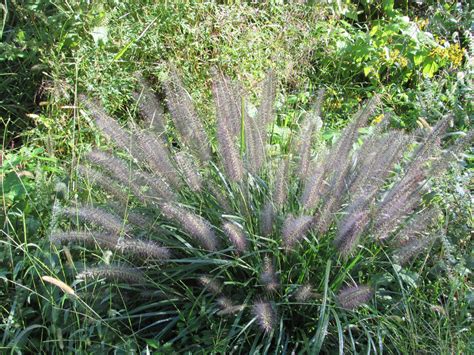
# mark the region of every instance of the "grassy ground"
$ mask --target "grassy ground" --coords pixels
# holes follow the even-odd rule
[[[140,2],[96,2],[12,1],[0,6],[2,17],[0,57],[0,117],[3,123],[1,164],[2,200],[0,250],[0,303],[1,321],[0,350],[16,352],[83,352],[116,350],[126,352],[161,348],[160,337],[142,336],[131,329],[132,320],[146,313],[146,308],[108,308],[107,297],[93,307],[87,302],[68,298],[58,289],[44,283],[41,277],[49,274],[67,280],[69,261],[47,242],[53,202],[56,196],[65,193],[59,187],[66,183],[68,194],[77,194],[77,181],[71,178],[83,152],[103,142],[94,126],[76,109],[77,95],[84,92],[101,100],[109,112],[124,121],[136,119],[135,111],[131,109],[131,93],[135,86],[133,72],[141,71],[158,86],[166,63],[173,63],[181,72],[206,126],[212,131],[213,121],[209,76],[210,66],[217,65],[234,78],[238,78],[251,93],[255,105],[257,86],[269,67],[274,68],[279,80],[277,103],[278,122],[276,136],[284,143],[289,129],[295,125],[319,86],[328,89],[324,109],[327,126],[323,135],[328,141],[370,93],[381,93],[385,107],[392,113],[392,125],[415,129],[421,116],[431,124],[448,111],[455,114],[453,133],[470,128],[469,116],[472,112],[469,82],[469,8],[432,5],[423,9],[393,9],[388,2],[367,7],[362,4],[336,5],[230,5]],[[471,313],[474,296],[470,275],[473,259],[469,225],[472,208],[467,189],[469,170],[465,169],[452,175],[439,197],[450,222],[446,227],[446,238],[431,251],[433,256],[413,265],[409,272],[397,272],[402,296],[390,308],[374,313],[355,312],[341,319],[347,353],[356,351],[399,353],[469,353]],[[200,341],[208,335],[190,332],[176,343],[182,348]],[[327,335],[322,351],[331,352],[339,346],[340,336],[335,332]],[[110,286],[111,295],[119,293],[118,289]],[[330,329],[340,329],[333,319]],[[417,11],[427,16],[418,18]]]

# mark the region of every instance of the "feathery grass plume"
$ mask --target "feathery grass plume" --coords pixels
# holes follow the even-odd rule
[[[299,163],[297,173],[300,179],[306,179],[308,176],[308,172],[310,167],[311,153],[311,149],[313,141],[313,135],[320,130],[322,126],[321,116],[321,107],[325,90],[321,88],[318,92],[316,101],[313,106],[311,111],[305,114],[304,120],[298,138],[298,151]]]
[[[324,191],[323,201],[326,201],[319,217],[318,226],[318,230],[322,233],[326,232],[332,222],[333,216],[341,204],[346,186],[347,175],[350,170],[350,154],[354,143],[358,136],[358,130],[367,123],[368,119],[374,112],[380,101],[379,95],[375,95],[368,102],[355,116],[351,122],[343,131],[336,145],[330,151],[326,159],[326,163],[324,168],[325,174],[330,182],[329,188]]]
[[[349,210],[346,216],[341,222],[335,239],[334,240],[334,245],[343,256],[348,256],[355,246],[368,223],[370,218],[369,210],[366,201],[357,201]]]
[[[139,269],[135,268],[116,265],[108,265],[106,266],[102,266],[90,268],[84,270],[75,276],[77,279],[100,278],[104,278],[108,280],[121,281],[132,284],[137,283],[137,284],[142,283],[145,281],[144,275]]]
[[[232,136],[239,136],[241,132],[242,96],[242,90],[238,85],[233,83],[229,78],[216,68],[211,68],[211,73],[213,84],[214,95],[219,97],[219,100],[216,100],[216,111],[217,119],[227,123],[230,128],[230,132]]]
[[[204,128],[196,112],[190,96],[184,87],[175,69],[172,68],[169,73],[169,79],[163,83],[166,93],[166,99],[173,122],[183,141],[193,151],[195,151],[203,162],[208,162],[211,158],[211,151],[208,138]]]
[[[204,287],[207,291],[216,296],[220,295],[222,292],[223,287],[222,283],[209,276],[203,275],[204,276],[200,276],[198,280],[202,287]]]
[[[304,216],[295,217],[292,215],[288,215],[285,220],[283,224],[282,233],[282,241],[284,249],[288,251],[293,249],[296,243],[298,243],[306,234],[310,228],[314,220],[313,216]]]
[[[219,151],[222,157],[224,167],[229,178],[234,181],[239,182],[244,178],[244,172],[243,163],[236,145],[236,137],[233,126],[232,119],[232,110],[229,109],[229,102],[225,101],[227,100],[224,87],[226,87],[218,75],[216,79],[212,84],[212,90],[217,109],[217,136]]]
[[[121,233],[122,231],[126,233],[130,231],[128,226],[124,225],[124,221],[115,215],[100,208],[84,206],[73,208],[64,207],[61,211],[62,214],[72,218],[77,218],[84,221],[103,227],[104,229],[117,234]]]
[[[411,142],[412,137],[396,131],[382,136],[369,138],[368,142],[365,143],[358,153],[357,163],[355,171],[349,182],[348,194],[355,200],[362,196],[371,196],[379,190],[380,190],[396,163],[400,161],[407,145]]]
[[[210,251],[214,251],[218,249],[219,245],[218,240],[209,222],[202,217],[184,208],[171,203],[163,203],[161,206],[161,211],[165,217],[178,223],[189,235],[197,240],[202,247]]]
[[[333,177],[332,181],[329,188],[323,192],[327,195],[323,199],[324,203],[319,212],[319,214],[315,215],[315,224],[319,233],[325,233],[329,228],[334,218],[334,213],[340,208],[344,194],[345,184],[345,180],[342,176],[348,172],[346,171],[337,178]]]
[[[245,141],[247,165],[248,169],[252,174],[256,175],[262,167],[265,161],[265,151],[266,131],[261,129],[255,119],[249,115],[245,115],[244,123],[245,125]]]
[[[432,207],[427,210],[424,210],[414,216],[398,231],[394,237],[390,242],[391,245],[395,245],[402,246],[411,240],[427,230],[435,221],[439,219],[441,213],[438,208]]]
[[[374,293],[372,288],[368,286],[355,286],[351,287],[347,287],[341,290],[337,295],[337,299],[342,308],[350,310],[354,309],[361,305],[366,303],[372,298]]]
[[[373,223],[373,231],[377,240],[382,240],[388,237],[401,218],[405,216],[417,207],[420,203],[420,183],[425,180],[425,174],[420,171],[407,179],[404,178],[390,190],[388,192],[385,198],[378,204]]]
[[[337,210],[341,204],[344,194],[346,183],[347,175],[350,169],[350,161],[349,157],[354,143],[358,135],[358,130],[367,123],[368,119],[374,112],[380,100],[379,96],[375,95],[368,102],[355,116],[351,122],[343,131],[337,143],[330,150],[326,158],[323,170],[324,172],[323,179],[330,181],[329,188],[325,189],[321,197],[325,203],[318,218],[317,226],[320,233],[326,232],[330,225],[333,219],[333,215]]]
[[[273,231],[274,226],[275,214],[274,208],[271,202],[267,201],[261,211],[260,216],[260,229],[263,236],[267,237],[271,235]]]
[[[439,236],[434,237],[425,236],[421,237],[413,237],[407,242],[402,246],[396,249],[392,255],[395,262],[400,265],[404,265],[414,258],[416,256],[428,248]]]
[[[221,309],[217,314],[220,316],[238,313],[238,312],[242,311],[245,307],[245,305],[234,305],[234,304],[230,298],[223,296],[217,299],[218,304]]]
[[[175,188],[179,189],[181,185],[181,180],[174,166],[173,165],[169,156],[169,150],[164,145],[162,141],[154,137],[153,135],[142,130],[136,134],[141,148],[143,152],[143,157],[152,169],[154,173],[160,175],[170,184]]]
[[[128,222],[129,222],[135,226],[148,231],[152,229],[162,232],[164,230],[156,224],[154,219],[152,216],[145,214],[133,209],[131,209],[127,206],[115,201],[110,201],[112,202],[108,202],[108,206],[118,215],[124,218]]]
[[[156,178],[147,173],[139,171],[127,165],[125,161],[113,155],[97,150],[93,150],[86,155],[87,160],[93,164],[101,168],[122,184],[130,188],[131,191],[140,201],[145,203],[149,198],[160,199],[175,200],[175,196],[166,182],[162,179]],[[143,192],[143,187],[147,187],[149,189]]]
[[[316,296],[317,295],[313,292],[313,288],[310,284],[306,284],[301,286],[297,289],[297,290],[294,296],[297,301],[300,302],[306,302],[310,300]]]
[[[276,166],[275,178],[273,192],[273,201],[274,205],[277,209],[281,209],[287,201],[288,189],[288,179],[289,161],[289,157],[283,157],[280,161]]]
[[[239,253],[243,253],[248,250],[248,241],[245,235],[243,230],[235,224],[231,222],[225,222],[222,227],[227,237],[228,237],[232,244]]]
[[[276,95],[276,78],[273,70],[269,70],[263,83],[262,89],[261,100],[256,119],[249,115],[245,115],[245,133],[247,160],[249,171],[253,174],[258,174],[258,173],[265,161],[265,149],[267,125],[274,120],[274,103]]]
[[[133,97],[138,104],[138,108],[148,127],[146,128],[152,128],[155,132],[155,133],[160,135],[164,133],[166,129],[165,119],[164,114],[163,107],[150,86],[140,73],[136,73],[135,76],[138,82],[140,89],[140,93],[136,92],[132,93]]]
[[[274,305],[272,303],[265,301],[258,301],[253,304],[252,310],[254,315],[255,316],[260,327],[264,332],[268,333],[272,331],[276,325],[277,317]]]
[[[143,202],[146,200],[139,186],[143,186],[143,181],[136,181],[136,177],[125,161],[115,156],[96,149],[94,149],[86,155],[86,159],[91,163],[101,168],[122,184],[129,188],[135,196]]]
[[[84,165],[78,165],[76,168],[79,174],[83,177],[89,180],[92,184],[96,185],[110,195],[114,197],[115,200],[123,204],[127,204],[129,199],[128,192],[124,191],[123,187],[118,184],[109,177],[94,169],[92,169]]]
[[[137,155],[136,143],[132,134],[125,131],[113,118],[108,115],[101,106],[95,102],[86,98],[86,96],[81,94],[79,97],[80,102],[82,102],[86,108],[92,115],[98,128],[101,130],[106,137],[117,146],[129,152],[133,156]]]
[[[316,124],[313,120],[306,118],[303,123],[298,141],[298,152],[299,162],[297,170],[297,173],[300,179],[304,179],[308,177],[308,172],[311,159],[311,152],[312,140],[314,129]]]
[[[428,136],[415,151],[410,162],[407,167],[405,175],[398,181],[386,195],[383,200],[379,205],[378,212],[374,222],[377,239],[382,240],[388,237],[389,233],[393,230],[401,218],[406,215],[419,205],[420,187],[420,183],[426,179],[427,173],[423,171],[423,165],[433,152],[439,145],[441,136],[446,130],[452,117],[448,116],[439,122]],[[441,168],[440,171],[434,172],[437,174],[443,173]]]
[[[50,242],[57,245],[63,244],[71,242],[76,243],[81,242],[91,244],[98,244],[101,248],[113,249],[116,247],[118,240],[118,236],[119,235],[105,232],[90,231],[71,231],[65,232],[59,231],[61,232],[53,232],[49,237]]]
[[[314,167],[309,169],[309,172],[304,185],[303,191],[300,198],[300,203],[304,209],[308,210],[316,207],[320,201],[320,197],[321,197],[325,189],[323,185],[324,183],[325,170],[324,165],[324,160],[327,156],[326,153],[323,153],[323,158],[319,159],[315,162]]]
[[[147,241],[138,239],[124,238],[120,238],[117,243],[115,249],[120,252],[124,254],[129,254],[141,258],[158,260],[162,261],[170,258],[171,254],[169,249],[161,246],[156,243],[152,241]]]
[[[375,95],[366,103],[362,109],[358,111],[347,127],[344,128],[336,144],[331,149],[327,159],[326,160],[327,164],[325,167],[325,171],[332,173],[336,180],[341,179],[347,167],[349,161],[348,157],[351,151],[353,145],[358,135],[358,130],[366,124],[369,118],[374,112],[380,101],[379,95]]]
[[[139,172],[135,172],[136,178],[135,182],[143,181],[144,185],[142,187],[146,190],[142,193],[147,199],[151,199],[160,201],[164,200],[169,201],[175,201],[177,198],[175,193],[170,186],[161,176],[157,175],[151,175],[150,173],[137,171]]]
[[[298,140],[298,151],[297,155],[299,159],[297,170],[297,174],[302,180],[307,179],[309,174],[311,161],[311,148],[313,144],[313,136],[316,131],[320,126],[315,119],[321,120],[317,116],[314,120],[312,117],[306,117],[303,123]]]
[[[262,271],[260,275],[260,282],[264,285],[267,292],[274,292],[278,289],[279,285],[278,277],[276,273],[273,261],[267,254],[264,258]]]
[[[450,114],[438,122],[429,134],[417,148],[414,152],[410,163],[408,167],[407,166],[407,171],[414,169],[416,170],[421,165],[430,158],[434,150],[438,148],[440,144],[441,137],[446,131],[449,125],[449,123],[453,118]]]
[[[201,175],[199,173],[198,169],[190,155],[183,151],[176,153],[175,158],[183,177],[188,185],[192,191],[197,192],[202,190],[203,184]]]
[[[273,121],[274,117],[274,104],[276,96],[276,87],[277,85],[275,72],[270,69],[267,73],[262,86],[262,91],[260,99],[261,100],[260,105],[258,109],[258,116],[257,120],[258,124],[261,128],[262,132],[266,132],[266,126]]]
[[[381,205],[383,206],[403,196],[414,192],[418,190],[419,183],[424,181],[427,177],[426,172],[420,167],[412,168],[406,171],[406,172],[393,186],[385,195],[382,201]]]
[[[75,291],[68,285],[62,281],[58,279],[48,276],[42,276],[41,279],[61,289],[63,292],[72,296],[75,296]]]

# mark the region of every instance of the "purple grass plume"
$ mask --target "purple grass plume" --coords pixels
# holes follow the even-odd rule
[[[352,310],[368,302],[373,296],[374,292],[372,288],[368,286],[353,286],[351,287],[347,287],[341,290],[337,295],[337,300],[341,307],[345,309]]]
[[[217,280],[205,275],[204,275],[198,278],[198,280],[200,285],[205,289],[212,294],[216,296],[220,295],[222,293],[223,285]]]
[[[84,95],[80,95],[79,99],[84,105],[87,110],[94,118],[97,126],[104,134],[108,138],[117,146],[129,152],[133,156],[137,154],[137,142],[132,134],[126,131],[111,117],[104,110],[97,102],[90,100]]]
[[[263,267],[260,276],[260,280],[265,287],[266,292],[275,292],[279,286],[279,282],[277,274],[275,270],[274,262],[269,256],[265,256],[263,262]]]
[[[214,67],[215,68],[211,68],[211,73],[213,85],[213,92],[216,105],[216,110],[217,120],[225,123],[229,126],[230,134],[235,137],[239,137],[241,132],[242,104],[242,90],[238,84],[232,82],[230,78]]]
[[[305,180],[303,191],[300,198],[300,203],[305,210],[313,209],[319,204],[321,196],[322,196],[326,188],[324,178],[325,174],[324,165],[322,159],[316,162],[313,166],[308,168],[309,171]]]
[[[100,208],[85,206],[75,208],[73,207],[64,207],[61,211],[62,214],[67,216],[71,218],[77,218],[84,221],[94,224],[101,227],[110,232],[118,234],[122,232],[129,232],[128,226],[124,225],[124,221],[117,216]]]
[[[146,124],[147,128],[151,128],[159,135],[164,134],[166,129],[166,122],[163,109],[160,102],[156,96],[148,82],[144,79],[140,73],[136,73],[135,76],[139,85],[139,92],[134,92],[132,95],[138,105],[138,108]]]
[[[245,305],[235,305],[231,299],[227,297],[223,296],[217,299],[217,303],[221,310],[216,313],[220,316],[228,315],[238,313],[245,309]]]
[[[195,163],[190,155],[185,152],[181,151],[181,152],[176,153],[175,157],[176,161],[184,179],[193,192],[197,192],[202,190],[203,184],[202,178]]]
[[[222,227],[224,232],[238,253],[242,254],[248,251],[248,241],[246,236],[243,230],[234,223],[230,222],[225,222]]]
[[[262,128],[263,132],[266,128],[266,126],[274,120],[274,103],[276,95],[276,76],[274,70],[269,70],[267,73],[262,85],[261,101],[258,110],[258,116],[257,121]]]
[[[87,231],[70,231],[66,232],[62,231],[54,231],[49,237],[50,243],[58,245],[69,243],[76,243],[97,244],[103,248],[113,249],[116,247],[119,237],[115,234],[107,232]]]
[[[173,122],[183,142],[193,151],[197,154],[204,163],[211,159],[211,152],[209,144],[209,139],[193,105],[191,97],[184,87],[175,69],[171,68],[168,80],[164,82],[166,94],[166,99]]]
[[[181,188],[182,181],[178,174],[178,173],[170,158],[170,152],[161,140],[154,135],[143,130],[136,133],[136,135],[143,153],[143,159],[157,175],[162,176],[167,183],[177,189]]]
[[[308,178],[312,154],[311,150],[314,142],[314,135],[322,128],[321,111],[321,107],[324,97],[324,89],[320,89],[317,95],[317,99],[310,112],[305,115],[298,138],[298,151],[299,163],[296,171],[301,180]]]
[[[311,300],[320,296],[319,294],[313,291],[313,289],[312,285],[308,284],[304,284],[304,285],[299,286],[294,295],[294,297],[298,302],[305,303]]]
[[[288,192],[288,184],[289,162],[289,158],[281,158],[280,163],[276,167],[275,178],[273,192],[273,201],[274,205],[277,209],[281,209],[285,204],[287,200]]]
[[[103,266],[88,268],[77,274],[76,278],[79,279],[99,278],[104,278],[108,280],[116,281],[120,281],[133,284],[139,284],[145,282],[145,278],[143,272],[142,272],[136,268],[114,265],[109,265],[107,266]]]
[[[270,236],[274,230],[275,216],[274,208],[272,203],[268,201],[264,205],[260,213],[260,227],[262,235],[266,237]]]
[[[258,301],[254,303],[252,309],[253,313],[261,330],[267,333],[271,332],[275,328],[277,320],[277,316],[274,304],[266,301]]]
[[[266,159],[265,154],[266,131],[259,126],[257,121],[253,117],[246,115],[244,120],[245,128],[245,140],[247,164],[248,169],[251,174],[257,175],[260,171]]]
[[[227,80],[220,75],[216,75],[212,87],[213,94],[217,109],[217,137],[220,155],[221,155],[225,170],[229,178],[233,181],[238,182],[242,181],[244,174],[243,162],[237,147],[237,137],[234,120],[238,119],[235,116],[237,113],[234,102],[229,102],[229,96],[226,90]]]
[[[283,224],[282,231],[282,241],[284,249],[288,251],[293,249],[295,245],[302,239],[304,238],[306,234],[310,229],[313,222],[314,218],[313,216],[303,216],[295,217],[292,215],[288,215]]]
[[[391,246],[402,246],[413,238],[419,237],[422,233],[427,232],[430,226],[434,225],[436,221],[440,218],[441,213],[439,209],[434,207],[426,209],[415,215],[398,231],[390,241]]]
[[[169,219],[176,222],[192,237],[204,248],[209,251],[213,251],[217,250],[219,245],[218,240],[209,222],[202,217],[180,206],[169,203],[165,203],[161,205],[161,210],[164,216]]]
[[[163,261],[169,259],[171,256],[170,249],[161,246],[155,242],[132,238],[120,238],[117,243],[115,249],[120,252],[124,254],[132,255],[138,258],[147,259],[152,259],[158,261]]]
[[[370,220],[370,212],[368,204],[363,198],[361,198],[351,206],[350,206],[345,216],[341,221],[335,238],[333,243],[334,245],[342,255],[347,257],[353,250],[359,240],[360,236],[365,230]]]
[[[127,189],[122,186],[114,179],[108,176],[97,170],[84,165],[78,165],[76,169],[80,176],[86,179],[92,184],[97,186],[107,194],[111,196],[114,200],[123,204],[127,204],[130,197]]]
[[[433,237],[429,236],[418,236],[411,238],[401,246],[393,251],[392,256],[395,262],[400,265],[404,265],[413,260],[416,256],[424,251],[430,247],[438,238],[438,236]]]

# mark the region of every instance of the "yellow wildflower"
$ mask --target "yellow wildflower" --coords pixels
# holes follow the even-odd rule
[[[384,114],[381,114],[377,116],[373,119],[372,124],[376,125],[377,124],[378,124],[383,120],[384,116]]]

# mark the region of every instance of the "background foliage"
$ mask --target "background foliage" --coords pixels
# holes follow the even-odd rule
[[[80,116],[75,106],[78,92],[86,92],[101,99],[109,112],[123,118],[135,119],[135,112],[129,109],[134,82],[132,73],[138,69],[151,78],[161,77],[164,62],[172,62],[181,72],[201,115],[209,127],[213,126],[209,68],[217,63],[231,76],[239,79],[253,94],[268,67],[273,67],[281,83],[277,99],[278,117],[277,134],[284,138],[290,126],[294,126],[318,87],[326,87],[325,121],[330,123],[323,135],[329,141],[368,93],[381,92],[385,107],[392,112],[392,124],[413,129],[421,124],[420,117],[431,125],[445,112],[455,113],[455,132],[469,128],[472,111],[472,92],[470,86],[472,40],[469,33],[473,10],[468,5],[455,2],[425,2],[420,5],[389,1],[373,1],[295,4],[271,3],[259,5],[227,2],[199,4],[181,2],[127,1],[101,1],[97,2],[26,0],[3,2],[0,6],[0,110],[2,146],[0,172],[2,195],[0,253],[0,276],[1,348],[16,351],[49,351],[107,349],[115,348],[124,351],[160,348],[153,340],[124,336],[121,332],[127,319],[122,310],[110,310],[110,323],[99,323],[90,309],[63,296],[60,290],[44,284],[40,276],[53,275],[64,280],[62,261],[46,240],[54,196],[75,191],[75,181],[68,180],[81,153],[100,140],[92,124]],[[389,344],[377,344],[377,324],[369,320],[365,323],[373,332],[374,352],[386,346],[393,352],[457,353],[468,350],[470,313],[474,297],[469,277],[473,262],[469,232],[471,209],[467,187],[470,172],[466,168],[448,183],[450,193],[442,197],[447,217],[459,222],[447,226],[447,237],[438,248],[439,260],[433,265],[420,264],[418,274],[407,275],[404,317],[385,315],[376,321],[386,323],[392,331]],[[82,328],[79,342],[72,344],[64,341],[64,334],[72,334]],[[101,341],[91,345],[88,334],[99,334]],[[344,327],[356,320],[344,319]],[[69,188],[56,190],[63,183]]]

